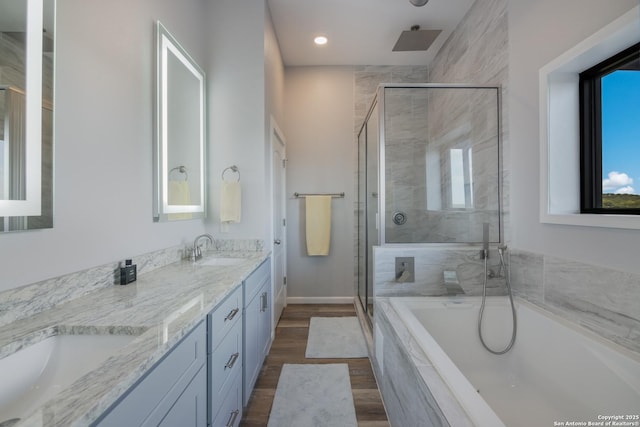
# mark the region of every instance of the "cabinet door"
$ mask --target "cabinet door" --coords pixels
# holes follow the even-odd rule
[[[259,333],[258,334],[258,348],[261,355],[260,364],[261,365],[268,352],[271,341],[271,327],[272,309],[271,304],[270,281],[267,281],[260,292],[260,320],[258,324]]]
[[[199,427],[207,427],[207,386],[206,369],[203,367],[175,403],[166,415],[157,426],[163,427],[190,426]]]
[[[194,377],[204,377],[206,394],[206,370],[202,369],[206,363],[206,327],[202,321],[194,330],[166,354],[164,358],[153,367],[139,383],[131,388],[120,401],[93,424],[101,427],[142,426],[156,426],[166,415],[191,383]],[[182,422],[181,426],[190,426]]]
[[[246,406],[257,378],[262,360],[261,354],[261,350],[258,346],[259,341],[258,339],[260,331],[258,326],[261,320],[260,299],[257,295],[245,308],[244,355],[244,397],[243,402]]]

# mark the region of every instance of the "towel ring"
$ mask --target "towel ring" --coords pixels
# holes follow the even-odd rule
[[[185,181],[188,181],[188,173],[186,167],[181,165],[181,166],[176,167],[172,168],[169,172],[169,176],[173,171],[179,171],[177,172],[181,173],[185,174]]]
[[[239,182],[240,180],[240,173],[238,168],[235,164],[224,169],[222,173],[222,180],[225,181],[225,173],[229,170],[230,170],[235,173],[237,173],[237,181],[235,182]]]

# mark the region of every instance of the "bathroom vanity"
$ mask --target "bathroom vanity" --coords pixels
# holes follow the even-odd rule
[[[0,328],[0,358],[36,344],[48,337],[60,335],[128,335],[134,337],[113,351],[110,356],[38,407],[23,414],[11,414],[9,418],[23,418],[14,427],[36,424],[44,427],[65,426],[155,426],[162,425],[201,426],[237,426],[242,416],[243,396],[250,396],[258,372],[271,343],[270,262],[268,252],[214,252],[197,261],[183,260],[138,276],[137,282],[124,286],[116,285],[96,291],[30,317]]]

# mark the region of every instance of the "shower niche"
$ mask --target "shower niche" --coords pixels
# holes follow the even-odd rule
[[[371,318],[373,314],[373,247],[380,245],[467,244],[482,244],[487,223],[489,242],[500,242],[502,237],[501,196],[500,86],[451,84],[382,84],[378,88],[367,116],[358,133],[358,294],[361,305]]]

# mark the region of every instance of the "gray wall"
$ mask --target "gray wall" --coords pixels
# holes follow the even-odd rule
[[[264,23],[266,8],[265,2],[239,2],[231,0],[208,1],[209,79],[210,132],[211,198],[209,205],[212,214],[209,219],[215,231],[224,233],[225,238],[256,237],[265,238],[264,216],[268,213],[268,207],[265,161],[265,82],[264,51]],[[237,165],[241,173],[242,197],[242,208],[241,223],[223,227],[219,224],[219,202],[222,170],[231,165]]]
[[[285,73],[285,108],[286,120],[283,126],[288,145],[287,195],[290,199],[287,206],[288,226],[288,295],[298,302],[307,301],[348,301],[354,296],[354,275],[357,271],[355,262],[356,248],[355,212],[356,208],[357,132],[361,126],[379,83],[384,82],[425,82],[427,78],[427,67],[377,66],[360,67],[287,67]],[[345,199],[333,199],[331,249],[329,257],[308,257],[306,253],[304,223],[304,201],[292,198],[293,192],[342,192],[346,194]]]
[[[353,239],[354,221],[353,208],[356,197],[354,186],[355,146],[353,142],[353,69],[349,67],[287,67],[285,74],[285,91],[286,121],[284,131],[287,141],[287,214],[288,222],[287,275],[288,297],[294,297],[296,302],[345,301],[353,297],[353,260],[354,246]],[[332,223],[330,252],[328,256],[307,256],[305,235],[305,199],[292,197],[294,192],[307,193],[334,193],[345,192],[345,198],[334,198],[332,202]]]
[[[1,288],[6,289],[176,244],[204,231],[203,221],[191,221],[167,224],[153,224],[152,219],[152,162],[154,67],[154,21],[160,19],[200,64],[204,62],[205,42],[201,32],[202,26],[200,0],[180,2],[143,0],[134,4],[123,0],[108,2],[60,0],[57,7],[55,106],[55,181],[54,228],[49,230],[0,235]]]
[[[180,244],[189,245],[199,233],[210,232],[219,237],[266,238],[268,213],[266,197],[265,117],[273,111],[279,116],[283,110],[281,93],[282,68],[278,50],[272,48],[265,54],[265,23],[268,19],[265,2],[250,2],[184,0],[97,1],[59,0],[57,12],[57,43],[55,97],[55,194],[54,229],[0,235],[0,291]],[[159,19],[206,70],[212,101],[210,105],[210,175],[209,208],[214,214],[207,219],[164,223],[152,223],[152,156],[154,97],[154,23]],[[243,222],[222,235],[217,220],[218,190],[222,168],[235,163],[241,168],[243,187]],[[272,67],[269,79],[265,78],[265,55]],[[270,100],[265,102],[267,88],[271,91]],[[227,42],[236,32],[235,43]]]
[[[510,140],[514,142],[508,160],[511,167],[511,204],[513,228],[512,238],[514,247],[532,252],[555,256],[640,274],[637,252],[640,230],[609,229],[605,228],[543,224],[539,222],[540,203],[539,190],[540,163],[539,158],[540,146],[538,76],[539,69],[558,56],[638,4],[638,0],[545,0],[533,2],[525,0],[509,0],[509,92],[507,96]],[[540,31],[542,22],[545,30]]]

